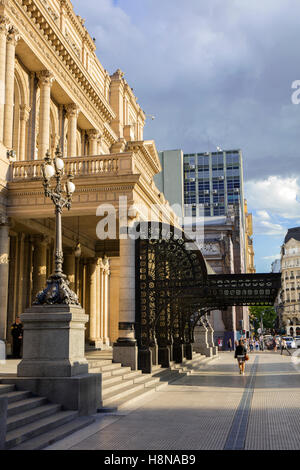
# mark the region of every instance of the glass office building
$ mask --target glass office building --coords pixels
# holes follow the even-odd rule
[[[230,150],[208,153],[184,154],[183,158],[184,166],[184,195],[185,215],[221,216],[227,214],[228,205],[232,205],[239,204],[243,213],[244,202],[243,179],[242,154],[240,150]]]

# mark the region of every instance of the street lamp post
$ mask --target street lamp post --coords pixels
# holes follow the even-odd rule
[[[63,184],[64,162],[58,146],[53,160],[48,151],[45,157],[42,167],[44,192],[46,197],[50,197],[55,206],[55,272],[48,278],[46,288],[42,291],[38,293],[34,304],[39,305],[46,304],[51,305],[56,304],[79,305],[79,301],[77,295],[69,287],[69,282],[62,269],[63,261],[62,234],[62,212],[65,207],[69,210],[71,209],[72,196],[75,190],[75,186],[73,182],[73,175],[69,174],[65,183]],[[56,183],[53,187],[51,181],[54,176]]]

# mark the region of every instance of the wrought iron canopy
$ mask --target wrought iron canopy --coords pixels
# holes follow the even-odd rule
[[[141,222],[137,228],[141,236],[136,242],[136,335],[140,348],[149,348],[157,342],[161,345],[184,340],[186,326],[194,324],[195,315],[204,314],[207,310],[219,309],[223,310],[230,306],[247,305],[273,305],[279,290],[281,281],[279,273],[253,274],[234,274],[208,275],[205,261],[201,252],[196,244],[188,238],[182,230],[159,222]]]

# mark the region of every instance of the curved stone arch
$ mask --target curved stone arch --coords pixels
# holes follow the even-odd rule
[[[24,71],[18,62],[16,62],[15,65],[15,79],[19,86],[20,91],[21,103],[23,105],[29,107],[30,99],[29,78],[27,74]]]
[[[59,127],[59,112],[58,108],[52,100],[50,100],[50,119],[49,123],[50,129],[49,135],[50,135],[49,149],[52,154],[54,154],[56,148],[59,143],[60,136]]]
[[[21,145],[20,138],[20,128],[21,110],[29,110],[29,90],[28,77],[18,62],[16,61],[15,65],[14,86],[14,115],[13,120],[13,147],[16,151],[17,159],[20,159],[20,149]],[[26,141],[26,131],[22,138]],[[25,141],[21,143],[25,148]]]
[[[188,305],[182,306],[181,301],[181,294],[190,285],[199,288],[205,284],[207,276],[207,270],[205,261],[197,245],[185,235],[181,229],[159,222],[142,222],[136,226],[136,231],[140,233],[140,237],[137,241],[137,252],[136,256],[137,264],[137,273],[140,289],[137,295],[136,335],[138,340],[140,356],[156,344],[156,332],[159,332],[159,348],[166,348],[170,339],[169,334],[175,328],[179,333],[185,325],[180,324],[188,320],[182,309],[189,310],[189,315],[193,314]]]
[[[77,129],[76,134],[76,154],[77,156],[81,156],[82,154],[82,146],[81,133],[79,129]]]

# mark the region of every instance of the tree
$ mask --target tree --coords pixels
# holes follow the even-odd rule
[[[275,327],[276,317],[277,319],[277,314],[274,307],[270,306],[250,306],[249,308],[249,312],[250,320],[253,324],[256,333],[257,333],[257,329],[260,328],[261,322],[261,318],[263,321],[263,325],[264,329],[272,329]]]

